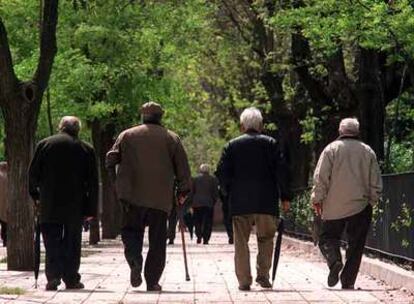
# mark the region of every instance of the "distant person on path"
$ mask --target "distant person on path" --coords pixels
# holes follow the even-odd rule
[[[7,245],[7,223],[8,201],[8,197],[7,199],[8,191],[7,166],[7,162],[3,161],[1,162],[0,163],[0,213],[1,233],[1,237],[3,242],[3,246],[6,247]]]
[[[269,279],[269,271],[272,263],[273,241],[277,227],[279,212],[278,202],[281,197],[283,209],[287,211],[289,207],[290,195],[288,191],[288,171],[282,155],[279,151],[277,143],[273,138],[262,134],[263,120],[260,110],[252,107],[244,110],[240,117],[241,129],[244,134],[232,140],[225,146],[216,172],[221,186],[228,195],[229,210],[232,217],[235,249],[235,268],[240,290],[249,290],[252,283],[252,277],[250,267],[250,258],[248,242],[253,225],[256,225],[258,250],[256,267],[257,271],[256,282],[263,288],[272,288]]]
[[[82,226],[84,218],[91,218],[97,215],[98,191],[98,177],[96,160],[94,150],[90,145],[82,141],[77,137],[81,126],[79,118],[72,116],[66,116],[61,119],[59,126],[59,133],[44,139],[38,143],[29,170],[29,189],[31,197],[36,201],[40,200],[40,216],[41,230],[46,250],[46,273],[47,281],[46,290],[56,290],[62,279],[68,289],[80,289],[84,288],[79,272],[81,253],[81,240]]]
[[[141,108],[141,112],[143,124],[127,129],[120,134],[111,150],[107,153],[106,164],[111,176],[115,176],[115,166],[118,166],[115,180],[117,195],[123,207],[121,234],[125,249],[125,256],[131,270],[130,276],[131,286],[136,287],[141,286],[142,280],[141,276],[143,260],[142,253],[143,239],[145,227],[149,226],[149,248],[145,262],[144,275],[148,291],[161,291],[159,280],[165,267],[166,255],[167,218],[173,204],[172,200],[176,182],[178,203],[182,204],[191,188],[191,176],[186,153],[179,137],[174,133],[161,125],[163,110],[160,105],[154,102],[147,102]]]
[[[379,166],[374,151],[367,145],[361,142],[359,138],[359,121],[354,118],[346,118],[341,121],[339,127],[339,138],[330,144],[323,150],[314,173],[314,184],[311,196],[311,201],[317,214],[322,215],[322,224],[319,241],[319,247],[326,260],[330,270],[327,283],[331,288],[339,282],[339,274],[342,270],[340,277],[343,289],[353,289],[359,269],[364,247],[372,216],[372,207],[378,200],[382,191],[382,183]],[[348,241],[345,266],[343,266],[340,250],[340,239],[345,230]]]
[[[199,174],[193,178],[191,196],[191,204],[193,211],[193,217],[197,242],[199,245],[203,240],[203,244],[208,244],[211,236],[212,230],[214,211],[214,206],[218,199],[218,183],[215,177],[209,174],[210,167],[206,164],[201,164],[199,170]]]

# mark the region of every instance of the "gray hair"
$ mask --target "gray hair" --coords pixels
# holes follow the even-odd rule
[[[201,164],[199,170],[201,173],[209,173],[210,169],[208,164]]]
[[[59,124],[59,131],[67,133],[73,136],[77,136],[81,128],[81,123],[79,118],[74,116],[63,116]]]
[[[261,113],[258,109],[254,107],[250,107],[250,108],[245,109],[240,116],[240,123],[244,128],[245,130],[252,129],[256,130],[257,131],[261,131],[263,120],[262,114]]]
[[[341,135],[345,135],[354,136],[359,135],[359,125],[360,125],[357,119],[355,118],[344,118],[346,119],[342,119],[339,125],[339,134]]]

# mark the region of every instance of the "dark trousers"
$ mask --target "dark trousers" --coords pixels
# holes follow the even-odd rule
[[[81,277],[79,272],[81,253],[81,244],[82,222],[80,221],[77,223],[67,224],[45,223],[41,224],[41,230],[46,251],[46,275],[48,282],[63,279],[66,285],[70,285],[78,283]]]
[[[1,228],[1,238],[3,242],[3,246],[6,247],[7,245],[7,223],[3,221],[0,220]]]
[[[177,211],[175,205],[168,217],[168,224],[167,237],[170,241],[174,241],[174,240],[176,236],[177,217]]]
[[[198,239],[202,239],[205,243],[209,241],[211,235],[213,219],[214,209],[210,207],[195,207],[197,208],[193,208],[194,212],[193,216],[195,228],[195,232]]]
[[[228,208],[228,204],[224,202],[222,202],[223,221],[229,240],[233,240],[233,229],[232,218],[229,212]]]
[[[325,258],[330,269],[338,261],[342,261],[340,250],[340,242],[343,232],[345,232],[347,237],[346,262],[340,276],[342,286],[354,286],[359,269],[367,235],[371,221],[372,215],[372,208],[369,204],[364,210],[357,214],[343,219],[322,221],[321,234],[320,233],[319,246],[321,251]]]
[[[189,212],[186,212],[183,217],[184,223],[188,230],[190,234],[190,238],[193,239],[194,223],[193,219],[193,215]]]
[[[166,260],[166,251],[167,213],[160,210],[129,205],[127,209],[123,211],[121,235],[124,246],[124,251],[125,257],[131,269],[134,268],[141,272],[143,263],[142,250],[145,227],[148,226],[149,243],[149,247],[145,263],[144,271],[144,275],[147,285],[151,286],[158,283],[164,269]]]

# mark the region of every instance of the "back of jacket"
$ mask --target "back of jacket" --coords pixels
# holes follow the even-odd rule
[[[192,187],[191,198],[193,207],[208,207],[212,208],[217,200],[218,198],[218,184],[215,178],[208,174],[201,174],[193,178]]]
[[[276,141],[270,137],[254,132],[249,132],[229,142],[224,150],[216,173],[222,186],[228,194],[230,211],[232,215],[253,214],[253,213],[279,215],[278,202],[280,195],[283,200],[289,199],[288,186],[288,170],[286,164],[282,158],[277,147]]]
[[[169,213],[173,205],[174,189],[174,183],[176,180],[178,192],[186,193],[190,191],[191,176],[186,154],[179,138],[176,134],[161,126],[156,124],[143,124],[126,130],[120,134],[116,142],[107,155],[106,164],[108,168],[112,168],[118,165],[116,177],[116,186],[118,198],[131,204],[138,206],[156,209]]]
[[[82,216],[96,216],[98,185],[97,170],[93,148],[89,145],[76,138],[64,133],[60,133],[40,141],[36,149],[35,154],[30,166],[29,173],[29,187],[31,196],[35,199],[40,199],[41,213],[41,222],[52,223],[65,223],[82,220]]]

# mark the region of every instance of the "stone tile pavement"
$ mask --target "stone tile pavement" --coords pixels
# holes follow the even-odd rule
[[[62,285],[57,292],[45,291],[44,287],[46,283],[43,268],[41,272],[38,289],[34,289],[34,280],[31,273],[25,272],[6,271],[6,265],[0,262],[0,292],[5,287],[18,287],[24,289],[25,293],[21,295],[10,295],[0,294],[0,303],[32,304],[37,303],[54,303],[59,304],[70,303],[105,304],[110,303],[121,304],[156,303],[285,303],[289,304],[314,303],[414,303],[414,296],[398,289],[394,289],[368,276],[360,275],[356,287],[362,288],[354,291],[342,291],[339,286],[335,288],[326,288],[327,268],[317,256],[299,250],[291,246],[283,245],[277,278],[273,290],[264,290],[254,284],[251,292],[242,292],[237,289],[238,284],[234,273],[233,256],[233,246],[227,244],[227,238],[223,232],[214,232],[209,245],[197,245],[187,237],[189,266],[191,281],[186,282],[185,278],[181,244],[177,233],[176,245],[168,246],[167,264],[161,281],[163,292],[145,292],[145,283],[138,288],[132,288],[129,283],[129,269],[123,257],[123,248],[120,240],[105,240],[95,247],[87,246],[85,241],[81,269],[82,279],[86,288],[80,291],[66,291]],[[254,263],[256,250],[254,235],[250,239],[253,277],[255,273]]]

